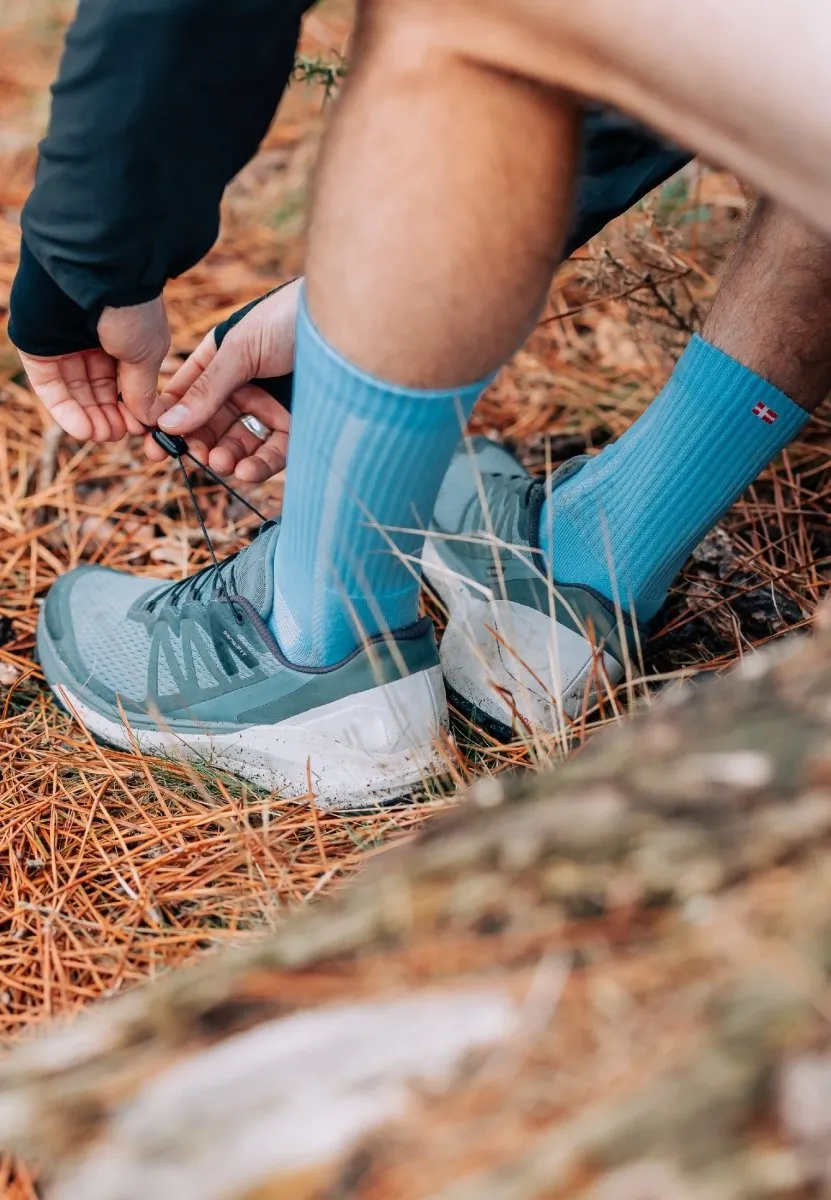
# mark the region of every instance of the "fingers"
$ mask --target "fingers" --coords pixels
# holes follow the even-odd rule
[[[109,438],[95,440],[120,440],[127,432],[126,414],[119,402],[115,365],[112,359],[102,351],[92,351],[86,355],[87,378],[94,402],[102,420],[106,422],[109,428]],[[89,409],[94,426],[96,421],[95,409]]]
[[[159,416],[176,403],[202,373],[216,354],[216,347],[212,330],[211,330],[169,381],[164,391],[158,398]],[[196,457],[206,462],[209,450],[215,443],[215,438],[208,441],[198,437],[189,439],[189,446]],[[167,456],[166,452],[160,448],[150,435],[146,435],[144,443],[144,449],[147,456],[152,462],[162,462]],[[225,428],[234,418],[233,414],[227,418]],[[203,460],[201,451],[206,456]]]
[[[236,467],[235,476],[240,482],[247,483],[263,482],[285,469],[288,440],[288,433],[280,431],[271,434],[265,442],[260,444],[254,454],[241,460]]]
[[[145,426],[135,417],[121,403],[119,411],[121,412],[125,425],[128,434],[135,435],[142,435],[145,431]]]
[[[175,378],[175,384],[162,399],[165,411],[158,421],[161,429],[187,437],[211,421],[233,394],[252,379],[268,378],[286,373],[292,368],[294,352],[296,314],[300,291],[300,281],[279,290],[250,308],[225,337],[219,349],[215,349],[215,330],[210,334]]]
[[[20,354],[33,389],[55,420],[69,434],[77,439],[103,442],[120,440],[127,433],[142,433],[142,422],[155,407],[158,372],[169,344],[169,333],[161,299],[148,304],[122,309],[105,309],[99,322],[101,348],[45,358]],[[119,404],[119,389],[125,402]]]
[[[155,442],[150,434],[146,434],[143,445],[144,451],[149,460],[156,463],[161,462],[168,458],[167,453]]]
[[[76,397],[72,396],[62,376],[62,359],[43,359],[21,354],[21,358],[31,386],[33,390],[55,421],[71,436],[81,440],[90,440],[93,435],[93,427],[91,419]]]
[[[158,407],[158,398],[157,387],[159,370],[164,356],[157,359],[136,363],[120,362],[119,367],[119,388],[125,406],[130,414],[143,425],[155,426]]]
[[[196,459],[224,477],[236,476],[241,482],[260,482],[284,469],[290,421],[290,414],[262,389],[250,384],[238,389],[214,416],[187,439],[189,449]],[[269,430],[269,437],[264,441],[242,424],[241,418],[245,413],[257,417]],[[151,461],[160,462],[167,456],[149,435],[145,441],[145,450]]]
[[[174,379],[193,377],[171,406],[167,407],[168,395],[161,397],[166,409],[158,418],[158,425],[166,431],[187,436],[212,420],[233,393],[256,374],[249,357],[246,338],[230,335],[203,366],[192,356]],[[205,358],[204,341],[199,347]]]
[[[247,482],[259,482],[284,469],[290,422],[290,414],[270,396],[259,388],[249,385],[237,390],[232,397],[236,415],[249,414],[259,419],[270,431],[269,437],[264,441],[244,426],[239,419],[234,420],[217,440],[216,448],[210,452],[209,464],[217,473],[227,476],[235,474],[238,479]]]
[[[241,416],[239,410],[230,400],[211,420],[187,438],[188,451],[200,462],[209,465],[209,455],[219,441]],[[158,446],[152,435],[148,435],[145,442],[145,448],[152,461],[161,461],[167,456],[165,451]],[[232,465],[228,473],[233,471]]]
[[[216,442],[216,437],[207,429],[200,430],[198,435],[193,435],[187,439],[188,450],[201,464],[208,464],[210,451]],[[166,451],[160,447],[151,434],[146,434],[144,441],[144,451],[150,461],[161,462],[169,457]]]
[[[100,349],[50,358],[35,358],[21,353],[21,358],[32,388],[55,420],[69,435],[78,439],[102,442],[118,440],[125,435],[126,425],[117,401],[116,363]]]
[[[216,436],[208,463],[219,475],[232,476],[238,462],[252,455],[262,440],[241,423],[241,416],[247,413],[257,416],[258,400],[262,394],[259,389],[251,385],[246,385],[235,392],[211,424]],[[272,408],[278,408],[272,400]],[[269,429],[271,424],[264,422]]]
[[[208,465],[220,475],[229,477],[233,475],[238,463],[252,454],[261,441],[236,420],[223,435],[216,447],[209,452]]]
[[[288,372],[293,364],[296,313],[300,289],[298,282],[275,293],[252,308],[227,334],[217,351],[213,331],[177,376],[176,400],[159,419],[160,426],[167,431],[187,436],[209,422],[235,392],[252,379],[273,377]],[[168,406],[168,396],[163,401]]]
[[[207,368],[216,356],[217,350],[212,329],[189,356],[187,360],[178,370],[169,382],[160,399],[168,409],[178,400],[182,398]]]
[[[216,353],[212,332],[197,348],[170,381],[167,388],[160,398],[160,404],[164,406],[173,405],[179,397],[201,373]],[[230,401],[212,418],[187,438],[189,450],[200,461],[207,463],[210,450],[215,446],[218,439],[239,416],[239,412]],[[161,462],[167,455],[149,435],[145,441],[145,451],[152,461]]]

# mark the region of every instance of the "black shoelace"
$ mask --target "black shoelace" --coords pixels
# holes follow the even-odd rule
[[[245,614],[235,605],[227,586],[222,567],[232,561],[237,555],[232,555],[222,565],[218,559],[211,539],[184,459],[188,458],[213,481],[221,485],[230,495],[241,503],[265,525],[268,520],[258,509],[208,466],[193,455],[183,437],[169,434],[157,428],[148,430],[156,444],[178,463],[204,539],[210,554],[212,563],[194,576],[177,582],[170,587],[156,593],[148,605],[148,610],[153,611],[158,601],[164,599],[174,603],[184,594],[199,595],[206,585],[215,583],[226,599],[239,624],[245,620]]]

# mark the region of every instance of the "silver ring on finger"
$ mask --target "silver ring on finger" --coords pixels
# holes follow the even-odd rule
[[[243,414],[240,418],[241,424],[250,432],[261,441],[266,441],[270,434],[268,427],[256,417],[250,414]]]

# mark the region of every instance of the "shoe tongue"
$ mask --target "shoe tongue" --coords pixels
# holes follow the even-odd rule
[[[518,477],[492,476],[483,478],[484,499],[487,516],[479,521],[486,529],[489,525],[498,539],[511,546],[536,545],[538,528],[540,503],[531,503],[543,485],[528,475]]]
[[[437,528],[460,534],[481,534],[482,530],[491,528],[498,537],[511,542],[511,531],[514,525],[518,491],[525,491],[532,478],[517,461],[502,447],[481,438],[475,438],[470,445],[464,443],[456,451],[443,481],[435,505],[433,519]]]
[[[273,562],[279,531],[279,522],[267,522],[260,530],[255,539],[235,557],[232,564],[232,576],[228,580],[229,590],[234,594],[247,599],[265,620],[272,610],[274,585]]]
[[[537,478],[532,481],[524,499],[524,503],[520,506],[517,520],[522,540],[526,541],[535,550],[539,551],[541,545],[540,528],[543,506],[548,498],[553,495],[557,487],[578,472],[589,459],[588,455],[579,455],[565,462],[546,479]]]

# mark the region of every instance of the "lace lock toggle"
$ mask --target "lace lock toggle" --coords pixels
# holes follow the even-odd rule
[[[188,453],[188,447],[184,437],[167,433],[157,428],[151,430],[151,435],[155,443],[167,453],[171,458],[180,458]]]

